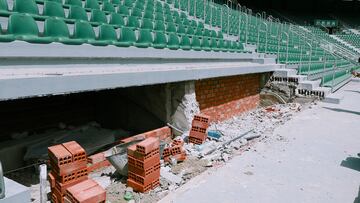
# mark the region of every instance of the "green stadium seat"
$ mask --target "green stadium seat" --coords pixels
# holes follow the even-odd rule
[[[92,22],[99,23],[106,23],[107,25],[108,21],[107,23],[107,18],[105,12],[101,11],[102,10],[93,9],[91,12],[91,17],[90,21]]]
[[[116,31],[114,27],[110,25],[109,25],[104,24],[99,26],[99,34],[98,43],[102,45],[109,45],[111,44],[116,45],[117,43],[117,35]]]
[[[178,25],[177,33],[181,34],[185,34],[186,33],[186,29],[184,25],[180,24],[181,25]]]
[[[165,26],[163,21],[156,21],[155,23],[154,30],[159,31],[165,31]]]
[[[142,10],[141,10],[137,8],[133,8],[131,14],[131,16],[142,17]]]
[[[81,6],[72,5],[69,10],[69,14],[68,18],[70,19],[81,20],[88,21],[88,17],[86,12],[84,8],[80,7]]]
[[[168,14],[168,15],[165,16],[165,21],[171,23],[173,23],[173,17],[172,16]]]
[[[37,5],[34,0],[14,0],[13,11],[20,13],[26,13],[35,15],[39,15],[39,10]]]
[[[74,27],[74,38],[83,40],[87,43],[94,45],[100,45],[98,46],[104,45],[104,43],[96,40],[96,36],[94,30],[92,26],[89,22],[83,21],[76,21]]]
[[[109,24],[113,25],[117,27],[120,27],[125,26],[125,22],[122,15],[118,13],[111,13],[110,16]]]
[[[217,34],[215,30],[211,30],[211,32],[210,36],[213,38],[217,38]]]
[[[135,44],[136,47],[142,48],[146,48],[152,45],[153,40],[152,37],[151,31],[148,29],[141,29],[139,32],[139,37],[136,43]]]
[[[177,29],[175,24],[173,23],[168,23],[167,26],[166,31],[169,32],[176,32]]]
[[[138,18],[134,16],[129,16],[128,18],[127,27],[135,28],[139,28],[140,26],[140,24]]]
[[[85,0],[85,8],[90,9],[98,9],[99,11],[100,7],[99,4],[97,0]]]
[[[197,28],[195,34],[195,35],[199,36],[203,36],[203,29],[201,28]]]
[[[190,26],[194,27],[198,27],[197,22],[194,20],[192,20],[190,24]]]
[[[172,50],[180,49],[179,48],[179,43],[180,45],[179,38],[177,35],[178,34],[172,33],[169,34],[169,39],[167,45],[168,48]]]
[[[153,12],[149,11],[145,11],[145,12],[143,17],[149,19],[154,19],[154,17]]]
[[[110,3],[118,5],[121,4],[121,0],[110,0]]]
[[[213,51],[218,52],[219,51],[217,39],[215,38],[211,38],[211,48]]]
[[[39,32],[38,27],[36,22],[31,15],[27,14],[23,14],[15,13],[10,16],[8,22],[8,27],[7,31],[8,37],[12,38],[13,37],[16,39],[26,41],[32,43],[50,43],[52,39],[45,37],[39,37]],[[6,39],[6,35],[1,38]],[[9,36],[12,35],[14,36]]]
[[[204,24],[202,22],[198,22],[198,27],[200,28],[204,28]]]
[[[116,10],[113,4],[107,1],[103,2],[103,5],[102,10],[108,12],[112,13],[116,11]]]
[[[177,24],[182,24],[182,21],[180,17],[176,16],[176,18],[175,16],[173,22]]]
[[[151,29],[152,30],[154,26],[153,23],[154,22],[150,19],[148,19],[144,18],[142,21],[141,28],[146,29]]]
[[[190,35],[194,35],[195,33],[194,28],[190,27],[188,27],[186,34]]]
[[[61,3],[60,3],[53,1],[45,1],[44,5],[44,9],[43,14],[45,16],[51,16],[65,18],[65,13]]]
[[[200,37],[196,36],[193,36],[192,38],[192,42],[191,46],[193,50],[198,51],[202,50],[201,49],[201,44]]]
[[[153,47],[158,49],[162,49],[166,47],[167,42],[166,37],[164,33],[165,32],[157,31],[155,33],[154,43],[153,41]]]
[[[190,39],[187,35],[183,35],[181,38],[180,48],[183,50],[190,50],[191,48],[191,44]]]
[[[124,6],[132,8],[133,6],[133,1],[131,0],[124,0]]]
[[[211,36],[210,30],[206,29],[205,28],[203,35],[208,37],[212,37]],[[202,29],[201,27],[200,29]]]
[[[116,44],[117,46],[126,47],[132,46],[136,41],[135,31],[127,27],[123,27],[121,30],[121,33],[120,38],[117,44]]]
[[[64,44],[79,45],[84,43],[84,40],[78,39],[70,39],[70,34],[68,28],[68,27],[65,22],[62,19],[55,17],[51,18],[47,18],[45,21],[44,26],[44,36],[52,39],[53,42],[59,42]]]
[[[155,13],[155,20],[162,21],[164,21],[164,18],[162,13]]]
[[[0,16],[6,16],[6,17],[10,15],[11,13],[9,10],[8,4],[7,0],[0,0]]]
[[[120,14],[128,16],[130,15],[129,12],[129,11],[128,7],[121,5],[119,5],[118,12]]]
[[[208,37],[203,37],[201,46],[203,50],[207,51],[211,51],[211,49],[210,42]]]
[[[80,0],[66,0],[65,3],[65,4],[78,6],[82,7],[82,1]]]

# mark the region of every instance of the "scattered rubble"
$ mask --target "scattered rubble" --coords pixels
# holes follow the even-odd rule
[[[290,119],[304,107],[294,102],[289,104],[278,104],[255,110],[232,118],[228,120],[211,124],[208,128],[208,132],[212,132],[214,134],[218,134],[217,139],[209,139],[201,145],[197,145],[187,142],[188,132],[183,133],[178,139],[186,141],[180,144],[186,152],[187,156],[185,160],[181,162],[175,161],[174,163],[161,161],[160,178],[160,186],[146,193],[142,193],[134,192],[126,186],[127,177],[117,174],[115,168],[112,166],[96,170],[88,176],[98,182],[102,187],[106,187],[107,202],[111,203],[132,202],[156,202],[168,194],[209,168],[222,165],[240,152],[246,151],[250,149],[253,143],[266,140],[270,138],[275,141],[286,141],[286,138],[273,135],[273,132],[276,127],[283,124]],[[176,146],[176,144],[167,143],[167,146]],[[246,175],[254,175],[249,170]]]

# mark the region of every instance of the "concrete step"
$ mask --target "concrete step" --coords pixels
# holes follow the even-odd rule
[[[290,69],[284,68],[286,69],[278,69],[274,71],[273,76],[276,77],[292,77],[297,75],[297,70],[295,69]]]
[[[313,91],[320,91],[324,92],[324,95],[325,97],[329,95],[330,93],[331,95],[331,88],[325,87],[318,87],[313,89],[315,90]]]
[[[287,64],[286,67],[288,69],[298,69],[299,65],[297,64]]]
[[[299,82],[298,89],[313,90],[316,88],[320,87],[321,80],[316,80],[312,81],[305,81]]]
[[[328,94],[327,94],[323,100],[322,101],[322,102],[335,104],[339,104],[341,101],[342,99],[343,101],[344,96],[342,95],[330,93]]]

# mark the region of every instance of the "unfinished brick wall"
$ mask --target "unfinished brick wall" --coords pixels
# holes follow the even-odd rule
[[[240,114],[247,111],[255,108],[258,106],[260,98],[259,94],[260,90],[260,78],[261,74],[250,74],[246,75],[243,75],[208,79],[196,81],[195,84],[196,98],[199,103],[201,112],[212,117],[212,121],[219,121],[224,120],[230,118],[235,115]]]

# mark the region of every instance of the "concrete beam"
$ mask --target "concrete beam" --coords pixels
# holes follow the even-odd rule
[[[49,66],[37,66],[33,68],[17,66],[4,69],[0,69],[0,100],[5,100],[46,95],[54,95],[71,93],[76,92],[90,91],[116,88],[157,84],[194,80],[217,77],[255,73],[271,72],[279,68],[279,64],[262,64],[247,62],[235,62],[220,62],[178,63],[152,64],[105,64],[79,65],[73,64],[66,66],[62,65],[61,68],[55,65]]]

